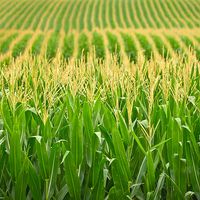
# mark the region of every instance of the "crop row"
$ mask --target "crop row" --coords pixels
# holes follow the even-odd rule
[[[100,32],[83,32],[79,34],[75,33],[67,34],[60,34],[56,32],[48,33],[46,38],[42,32],[37,34],[24,33],[23,37],[17,32],[10,33],[8,32],[1,32],[0,43],[0,55],[2,56],[9,52],[11,52],[12,57],[17,57],[25,52],[27,44],[29,43],[31,47],[28,51],[32,55],[36,56],[41,54],[41,52],[46,52],[45,54],[48,60],[55,58],[58,52],[61,54],[64,59],[68,60],[73,56],[86,59],[88,54],[94,52],[97,58],[102,59],[106,59],[106,51],[120,58],[123,50],[129,61],[137,63],[138,55],[141,52],[148,61],[153,56],[160,56],[166,58],[173,54],[186,54],[189,49],[195,51],[198,59],[200,59],[200,52],[198,36],[191,36],[181,33],[177,34],[158,32],[152,32],[148,33],[136,32],[131,33],[126,31],[122,32],[107,31],[106,34]]]
[[[0,5],[2,4],[0,11],[0,28],[8,29],[12,28],[22,30],[27,29],[47,31],[52,29],[57,31],[64,30],[67,32],[70,30],[87,30],[91,31],[95,28],[167,28],[194,28],[200,26],[200,21],[198,20],[200,17],[200,8],[198,0],[189,1],[185,0],[168,0],[164,1],[160,0],[125,0],[127,1],[119,0],[99,0],[95,1],[91,0],[66,1],[62,0],[61,1],[51,0],[47,1],[41,0],[43,1],[8,0],[9,3],[4,3],[4,1],[0,0]]]

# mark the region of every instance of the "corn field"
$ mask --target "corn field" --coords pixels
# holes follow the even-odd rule
[[[127,200],[200,200],[200,26],[200,0],[194,0],[45,0],[0,0],[0,199],[17,200]]]

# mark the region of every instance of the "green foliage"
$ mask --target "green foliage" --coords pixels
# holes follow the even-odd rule
[[[200,42],[200,37],[198,36],[195,37],[198,42],[199,44]]]
[[[189,20],[190,18],[193,22],[194,22],[195,26],[199,27],[199,22],[195,21],[197,20],[192,20],[193,18],[193,17],[189,11],[188,10],[190,10],[191,7],[189,3],[188,5],[187,2],[184,2],[184,3],[181,1],[179,1],[179,6],[180,4],[181,8],[184,12],[188,18]],[[190,28],[191,27],[192,29],[192,24],[187,20],[187,22]],[[192,12],[192,13],[196,19],[196,16],[198,18],[195,13]],[[187,11],[186,7],[190,8],[188,9]]]
[[[158,49],[159,54],[165,58],[165,60],[168,56],[169,58],[169,53],[166,46],[162,40],[158,35],[152,35],[152,38],[155,44],[157,49]]]
[[[187,36],[183,35],[181,35],[181,39],[185,44],[188,48],[194,48],[194,44],[193,43]]]
[[[165,18],[170,22],[173,27],[176,27],[177,26],[174,20],[175,19],[171,17],[169,12],[167,11],[166,6],[168,5],[165,5],[167,2],[166,3],[160,0],[158,1],[164,14],[164,18]]]
[[[43,14],[45,14],[46,11],[51,4],[45,3],[47,4],[42,5],[33,16],[35,16],[34,18],[30,19],[31,21],[32,24],[33,22],[32,29],[35,30],[38,28],[38,21],[39,23],[42,18]],[[24,25],[27,27],[31,26],[30,25],[28,22]]]
[[[12,1],[13,2],[4,1],[6,2],[2,2],[0,10],[0,18],[2,18],[5,14],[7,12],[13,8],[16,4],[16,2]]]
[[[153,2],[158,15],[159,15],[161,21],[164,25],[166,28],[170,28],[170,27],[167,21],[166,22],[167,18],[166,18],[163,13],[159,8],[159,6],[157,2],[154,2],[157,0],[153,0],[155,1]],[[153,17],[153,14],[152,15]]]
[[[80,15],[79,19],[80,17],[79,22],[79,31],[82,31],[84,28],[84,16],[85,12],[82,12],[86,10],[87,2],[84,2],[82,8],[83,11],[80,12]],[[90,29],[91,31],[91,25],[92,23],[91,22],[91,15],[88,15],[88,19],[89,19],[88,22],[87,21],[88,27],[90,27],[89,31]],[[90,7],[91,12],[90,10],[91,13],[92,11],[92,6],[94,3],[92,0]]]
[[[195,9],[197,7],[191,4],[189,3],[191,2],[185,1],[184,0],[184,4],[187,8],[188,7],[189,10],[192,14],[194,18],[198,19],[199,15],[198,17],[198,11],[196,14]],[[195,24],[197,25],[198,28],[200,26],[200,22],[196,21],[195,20]],[[181,0],[180,5],[182,2]]]
[[[146,3],[148,8],[146,9],[149,9],[150,13],[151,16],[149,17],[153,17],[152,18],[156,24],[157,29],[158,28],[161,28],[161,25],[158,19],[158,17],[156,17],[155,13],[152,7],[151,0],[147,0],[145,1]]]
[[[139,26],[135,19],[135,18],[132,8],[132,1],[129,0],[127,3],[128,3],[128,9],[130,16],[131,19],[133,23],[135,28],[139,28]]]
[[[170,35],[166,35],[166,37],[170,44],[173,50],[177,53],[182,54],[184,51],[181,47],[179,43],[174,37]]]
[[[112,8],[113,1],[110,0],[109,3],[109,19],[111,27],[112,28],[116,28],[116,27],[113,17],[114,19],[114,15],[113,6]]]
[[[20,7],[22,3],[23,2],[16,4],[12,7],[14,8],[14,11],[13,10],[13,9],[11,9],[9,10],[7,15],[5,16],[4,17],[5,17],[4,20],[2,20],[0,24],[0,28],[4,28],[5,26],[6,24],[7,26],[7,22],[8,22],[11,17],[12,19],[13,13],[14,12],[17,12],[15,11],[21,8]],[[2,17],[4,16],[0,16]]]
[[[107,82],[105,78],[100,85],[99,74],[103,77],[105,72],[97,64],[95,74],[91,79],[95,84],[96,91],[93,99],[89,99],[84,91],[80,90],[75,95],[68,85],[58,83],[59,80],[52,80],[53,73],[49,75],[49,84],[56,88],[49,92],[52,96],[45,97],[48,86],[44,80],[47,76],[46,69],[42,69],[37,60],[33,63],[27,60],[17,64],[21,67],[20,76],[10,77],[3,72],[13,66],[13,62],[1,73],[0,100],[0,197],[4,199],[64,199],[163,199],[176,199],[181,200],[185,198],[200,199],[200,174],[199,169],[200,163],[199,132],[200,117],[199,112],[199,93],[200,77],[198,66],[191,62],[192,69],[187,76],[191,78],[187,85],[190,89],[183,95],[176,97],[177,93],[176,86],[185,81],[184,77],[178,77],[174,69],[180,70],[180,74],[187,66],[179,60],[175,66],[171,65],[167,75],[164,66],[163,70],[155,71],[155,78],[159,77],[161,82],[170,88],[167,95],[159,82],[154,86],[152,103],[149,99],[152,87],[150,79],[152,75],[149,64],[144,64],[143,68],[136,68],[135,77],[129,82],[132,89],[139,88],[134,98],[126,96],[126,85],[122,86],[120,82],[116,82],[116,88],[104,89],[103,99],[97,91]],[[127,80],[131,80],[132,74],[127,74]],[[16,99],[16,93],[23,98]],[[55,67],[51,62],[47,67]],[[32,72],[36,68],[36,77]],[[60,70],[65,68],[62,63]],[[23,99],[28,93],[28,99]],[[131,111],[128,105],[131,101]],[[53,97],[53,104],[49,103]],[[89,83],[86,79],[83,84]],[[165,76],[169,78],[166,83]],[[90,89],[90,84],[85,89]],[[126,116],[129,111],[131,116]],[[117,99],[119,106],[115,104]],[[23,86],[23,90],[18,91]],[[167,60],[168,64],[172,61]]]
[[[78,1],[77,6],[73,9],[75,9],[72,16],[71,28],[73,29],[77,29],[78,28],[77,25],[77,16],[79,12],[82,2],[83,1]]]
[[[117,38],[118,37],[113,34],[109,32],[107,32],[107,35],[109,44],[108,48],[111,54],[116,55],[118,59],[119,62],[120,60],[120,52],[121,48]]]
[[[82,33],[82,35],[81,33],[78,39],[78,46],[79,44],[78,49],[78,59],[79,59],[83,56],[84,59],[87,59],[87,56],[89,52],[89,42],[88,38],[86,34]]]
[[[15,58],[23,54],[26,48],[27,44],[30,39],[32,35],[30,34],[26,34],[19,42],[14,45],[12,52],[12,57]]]
[[[100,9],[99,4],[100,0],[95,0],[99,3],[97,3],[95,9],[94,7],[95,11],[95,21],[94,19],[95,23],[95,27],[101,28],[100,27],[100,18],[99,20]]]
[[[102,9],[101,12],[102,10],[101,14],[102,18],[101,21],[102,19],[102,24],[103,28],[106,28],[108,26],[106,18],[106,8],[107,10],[106,4],[107,0],[101,0],[103,1],[102,5]]]
[[[200,60],[200,49],[196,44],[195,46],[192,40],[191,42],[191,39],[184,35],[182,35],[181,38],[182,42],[183,41],[189,50],[189,48],[195,51],[197,59]]]
[[[72,34],[70,35],[66,35],[64,38],[63,46],[62,50],[62,54],[64,58],[64,59],[68,60],[73,54],[74,48],[74,35]]]
[[[8,52],[10,46],[12,42],[16,37],[17,39],[18,33],[13,33],[15,34],[12,34],[7,38],[0,44],[0,53],[3,54],[7,52]]]
[[[131,26],[128,20],[128,16],[126,16],[130,13],[127,13],[126,6],[126,4],[124,3],[125,2],[120,0],[119,3],[122,10],[123,17],[125,21],[127,29],[128,28],[132,27]]]
[[[94,32],[93,35],[92,40],[92,44],[94,47],[96,55],[96,57],[100,59],[104,59],[105,57],[105,52],[104,41],[102,35],[98,34],[100,33]]]
[[[24,29],[28,29],[33,22],[34,20],[38,19],[38,18],[37,14],[40,13],[45,6],[45,1],[40,1],[42,2],[38,4],[35,9],[33,13],[32,11],[32,15],[31,13],[27,18],[27,19],[26,23],[23,23],[23,27]],[[38,21],[37,22],[38,24]]]
[[[34,42],[33,42],[31,50],[31,54],[34,56],[35,56],[39,55],[41,50],[42,44],[44,40],[44,36],[45,35],[42,34],[38,35]]]
[[[8,26],[8,28],[11,28],[15,26],[16,24],[18,27],[18,23],[17,25],[16,22],[24,13],[29,7],[29,5],[30,7],[29,2],[24,2],[17,11],[15,15],[16,18],[14,18],[6,23],[6,26]]]
[[[50,9],[47,10],[49,11],[41,14],[45,14],[42,18],[41,26],[39,27],[43,32],[45,29],[46,25],[49,18],[49,16],[53,11],[55,7],[57,2],[52,2],[52,4],[50,4]],[[35,31],[38,26],[38,21],[34,29]]]
[[[63,7],[62,6],[62,10],[57,20],[56,27],[55,31],[58,32],[61,30],[62,26],[62,21],[64,17],[66,11],[69,5],[69,1],[66,1]]]
[[[140,43],[144,51],[145,58],[148,60],[151,59],[152,55],[153,55],[153,51],[151,45],[148,41],[146,37],[144,35],[140,34],[136,34],[136,36]]]
[[[66,18],[64,20],[64,28],[65,32],[68,32],[70,27],[70,23],[69,18],[72,14],[72,12],[74,9],[76,1],[72,1],[69,11],[66,16]]]
[[[182,14],[181,9],[187,16],[187,12],[184,7],[181,6],[180,8],[181,2],[177,4],[177,2],[175,1],[173,1],[171,2],[174,9],[175,9],[176,13],[174,13],[174,14],[178,13],[179,14],[175,16],[179,17],[179,15],[182,20],[183,18],[189,28],[193,28],[193,26],[189,20],[188,22],[188,19]],[[181,24],[181,27],[185,27],[184,26],[180,20],[179,19],[179,24]]]
[[[126,53],[131,62],[132,62],[136,63],[137,61],[137,51],[136,46],[134,42],[134,41],[130,35],[126,34],[121,34],[123,39],[124,44]]]
[[[92,16],[93,18],[92,14],[94,7],[95,1],[91,1],[89,7],[87,18],[87,27],[89,31],[91,31],[93,26],[92,21]],[[81,12],[80,22],[81,30],[82,30],[84,26],[84,22],[83,19],[84,21],[84,16],[85,12],[83,12],[85,11]],[[88,1],[87,3],[86,1],[85,6],[83,10],[87,9],[86,8],[86,4],[88,7]]]
[[[125,1],[121,0],[109,0],[81,1],[82,0],[74,1],[57,2],[51,1],[46,1],[44,0],[35,2],[31,1],[20,1],[20,2],[9,0],[7,4],[2,0],[0,12],[0,20],[1,18],[0,28],[8,28],[27,29],[29,28],[33,30],[39,29],[43,30],[47,29],[50,30],[59,31],[62,29],[68,32],[71,28],[78,31],[86,29],[91,31],[98,27],[106,28],[110,26],[112,28],[146,28],[149,26],[151,29],[154,25],[153,20],[157,28],[168,28],[172,27],[177,28],[192,28],[199,27],[200,25],[198,21],[199,15],[198,16],[199,11],[198,6],[196,6],[198,0],[190,1],[180,1],[171,0],[173,1],[151,0],[129,0]],[[87,22],[85,26],[83,22]],[[57,23],[54,23],[56,19]],[[132,23],[129,23],[131,19]],[[40,27],[37,27],[39,23]]]
[[[175,9],[174,11],[175,5],[172,5],[172,1],[166,1],[166,7],[168,7],[169,11],[170,9],[171,14],[170,16],[169,12],[165,11],[168,13],[167,16],[168,18],[171,22],[174,27],[178,27],[176,26],[183,28],[184,26],[183,22],[180,20],[179,15],[181,15],[180,11],[178,15],[177,16],[177,12]],[[177,21],[177,26],[176,24]]]
[[[58,6],[56,10],[54,10],[54,12],[50,19],[49,18],[48,30],[54,30],[55,27],[54,26],[55,20],[58,12],[59,13],[62,7],[63,9],[64,5],[63,4],[65,3],[61,2],[61,5]],[[61,23],[61,21],[57,23],[55,24]]]
[[[134,4],[136,11],[137,16],[141,16],[140,17],[139,19],[141,20],[139,20],[142,27],[142,28],[146,28],[146,25],[144,21],[143,22],[143,18],[142,16],[141,18],[142,14],[140,10],[139,5],[141,2],[142,1],[136,1],[138,0],[134,1]]]
[[[168,55],[168,49],[159,35],[150,34],[158,52],[165,58],[157,61],[153,57],[153,48],[142,30],[130,33],[132,29],[121,32],[122,44],[114,32],[119,28],[152,28],[155,24],[157,28],[182,28],[187,27],[191,28],[200,27],[199,18],[200,8],[197,1],[155,0],[125,0],[55,1],[20,1],[2,0],[0,4],[0,29],[8,28],[27,29],[54,30],[47,42],[46,59],[39,58],[45,37],[45,33],[39,33],[30,48],[30,52],[33,56],[24,56],[17,58],[24,53],[33,34],[30,30],[24,33],[18,42],[13,42],[20,34],[11,32],[6,38],[7,31],[1,30],[0,35],[0,54],[4,54],[0,59],[0,199],[40,200],[55,199],[62,200],[66,199],[123,200],[130,199],[165,200],[200,199],[200,148],[199,141],[200,119],[200,73],[199,69],[200,49],[190,37],[180,36],[181,44],[173,35],[164,34],[172,48],[179,55]],[[135,34],[144,52],[145,60],[153,59],[149,62],[138,59],[138,50],[131,34]],[[111,59],[107,62],[98,62],[104,60],[106,56],[106,47],[117,59],[118,63],[107,67],[108,63],[116,63]],[[195,51],[198,61],[194,60],[194,55],[183,61],[186,52],[181,43],[186,47]],[[132,63],[124,63],[121,59],[121,44],[124,45],[125,52]],[[61,52],[63,59],[58,62],[50,62],[56,55],[59,47],[62,46]],[[60,32],[61,30],[67,33],[59,46]],[[105,31],[109,46],[105,47],[105,42],[101,31]],[[78,59],[68,61],[74,54],[75,49]],[[93,46],[96,56],[92,57],[89,53]],[[95,31],[95,27],[109,29]],[[194,36],[198,44],[200,36]],[[77,33],[78,41],[74,40]],[[11,55],[6,55],[10,49]],[[85,28],[89,31],[88,36]]]
[[[55,33],[52,33],[52,34],[49,39],[48,42],[46,52],[46,56],[48,60],[50,60],[56,56],[58,45],[59,38],[59,34]]]
[[[140,1],[142,9],[142,10],[144,17],[146,20],[150,28],[153,28],[153,25],[150,19],[150,17],[147,12],[146,6],[145,5],[148,0],[146,1]]]
[[[114,1],[114,6],[116,14],[116,20],[118,24],[118,27],[122,28],[123,27],[122,20],[120,14],[120,9],[121,9],[120,5],[120,1],[118,0],[116,1]]]
[[[28,7],[24,7],[26,8],[19,14],[17,22],[15,19],[14,21],[16,29],[20,29],[23,24],[23,23],[29,15],[32,10],[36,7],[37,7],[37,4],[32,4],[30,5],[30,4],[26,6]],[[12,24],[11,27],[13,26]]]

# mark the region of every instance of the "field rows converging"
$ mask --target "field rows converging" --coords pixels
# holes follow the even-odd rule
[[[0,0],[0,5],[2,5],[0,9],[0,28],[2,29],[39,30],[46,31],[50,30],[63,31],[67,32],[71,30],[81,31],[82,30],[86,30],[91,31],[95,29],[112,28],[110,29],[125,28],[132,28],[136,29],[141,28],[150,28],[154,29],[167,28],[191,28],[191,29],[200,27],[200,23],[199,0],[188,1],[186,0],[168,0],[164,1],[160,0],[126,0],[124,4],[124,0],[99,0],[95,1],[91,0],[73,0],[69,1],[59,0],[51,0],[47,1],[41,0],[30,1],[20,0],[8,0],[7,2]]]
[[[12,31],[14,32],[6,31],[0,32],[0,60],[10,56],[14,58],[23,55],[32,38],[31,48],[26,52],[34,56],[44,55],[49,60],[54,58],[58,55],[67,60],[73,57],[80,58],[83,56],[86,58],[88,54],[95,53],[96,57],[103,60],[109,57],[109,54],[113,54],[114,56],[121,57],[122,53],[121,49],[124,49],[126,58],[135,63],[138,61],[138,56],[143,55],[148,60],[157,56],[165,58],[169,57],[175,54],[188,56],[189,51],[194,51],[198,60],[200,60],[200,48],[198,38],[200,30],[196,28],[195,32],[188,30],[185,31],[181,30],[177,30],[175,34],[173,31],[162,31],[134,30],[114,31],[112,29],[104,31],[82,32],[73,32],[69,34],[65,34],[65,32],[59,33],[50,31],[45,34],[41,31],[37,32],[27,31]],[[21,38],[23,34],[25,36]]]

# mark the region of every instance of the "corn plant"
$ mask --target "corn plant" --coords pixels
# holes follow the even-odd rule
[[[102,10],[101,14],[103,15],[101,15],[102,17],[101,21],[102,19],[102,24],[103,28],[106,28],[108,26],[106,18],[106,8],[107,10],[106,6],[106,2],[107,1],[103,0]],[[100,2],[100,1],[99,0],[99,2]]]
[[[3,54],[9,51],[9,48],[12,42],[18,35],[18,33],[13,33],[15,34],[12,34],[9,36],[1,43],[0,48],[0,53]]]
[[[98,3],[97,2],[95,9],[94,7],[95,11],[95,21],[94,19],[95,23],[95,27],[101,28],[100,27],[100,23],[99,16],[100,12],[99,8],[99,0],[96,0]]]
[[[145,57],[147,60],[151,59],[152,55],[153,55],[153,51],[151,45],[148,41],[146,37],[144,35],[140,34],[136,34],[136,36],[141,45],[142,49],[143,47]]]
[[[137,51],[135,43],[131,36],[127,34],[122,33],[121,35],[124,43],[126,53],[131,62],[132,62],[132,61],[136,63],[137,61]]]
[[[80,11],[79,24],[79,31],[82,31],[84,28],[84,22],[85,12]],[[92,19],[91,15],[88,15],[88,17],[90,20],[89,19],[88,24],[89,30],[93,29],[91,27],[91,17]],[[83,5],[82,10],[86,10],[87,3],[85,2]],[[92,0],[90,7],[92,7],[94,2]],[[92,12],[92,8],[90,8],[90,12]]]
[[[158,4],[156,1],[157,0],[153,0],[155,1],[153,3],[158,15],[159,15],[160,19],[164,25],[165,27],[169,29],[170,27],[169,23],[167,22],[167,18],[165,17],[164,12],[163,12],[159,9],[159,5]],[[153,17],[153,14],[152,15]]]
[[[74,50],[74,35],[72,34],[70,35],[66,35],[64,39],[63,45],[62,54],[64,58],[64,59],[68,60],[72,55]]]
[[[158,35],[152,35],[152,38],[155,44],[157,49],[158,49],[159,54],[165,58],[166,59],[169,55],[169,53],[166,46],[162,40]]]
[[[104,41],[102,35],[96,32],[94,32],[93,35],[92,42],[92,46],[93,44],[96,55],[97,58],[104,59],[105,57],[105,52]]]
[[[172,36],[170,35],[166,35],[166,37],[170,44],[172,48],[176,53],[181,54],[185,51],[181,48],[181,46],[177,40]]]
[[[50,60],[56,56],[58,46],[59,38],[59,34],[55,33],[52,33],[48,41],[46,52],[46,56],[48,60]]]
[[[33,14],[29,14],[28,18],[27,16],[27,20],[26,23],[23,23],[23,27],[24,29],[28,29],[34,20],[36,18],[37,18],[36,14],[38,14],[42,9],[43,7],[44,9],[45,3],[46,2],[41,1],[43,2],[39,3],[34,11],[34,12],[31,13]],[[37,22],[38,24],[38,21]]]
[[[140,23],[142,27],[142,28],[146,28],[146,25],[143,19],[145,18],[141,17],[143,14],[141,12],[140,7],[139,9],[139,4],[142,2],[135,0],[134,0],[134,4],[137,16],[140,16]]]
[[[64,17],[64,15],[66,11],[67,7],[68,9],[69,3],[67,0],[62,8],[62,10],[58,18],[56,25],[55,31],[58,32],[62,29],[62,21]]]
[[[89,42],[88,38],[86,34],[82,33],[82,35],[81,33],[78,39],[79,46],[78,47],[78,59],[84,58],[86,61],[87,57],[87,56],[89,52]]]
[[[73,29],[77,29],[77,12],[78,14],[82,3],[83,2],[79,1],[78,2],[77,6],[76,6],[72,16],[71,27]]]
[[[42,16],[42,21],[40,27],[39,28],[43,31],[44,31],[46,26],[47,26],[47,22],[49,18],[49,16],[53,11],[56,5],[56,2],[52,2],[54,3],[50,4],[50,9],[47,9],[49,10],[44,13],[40,13],[45,15],[44,16],[43,18]],[[38,26],[38,22],[37,21],[36,27],[34,29],[35,31]]]
[[[133,1],[129,0],[128,0],[127,5],[128,3],[128,11],[130,15],[131,20],[133,23],[135,28],[139,28],[139,26],[136,20],[135,19],[134,14],[132,8],[132,3],[131,2]]]
[[[70,28],[70,24],[69,17],[72,16],[72,12],[74,9],[76,1],[72,1],[69,11],[66,16],[64,20],[65,24],[64,22],[64,28],[65,32],[68,32]]]
[[[86,67],[86,63],[64,62],[52,62],[30,58],[14,60],[0,72],[0,106],[0,197],[4,199],[130,199],[200,199],[200,175],[199,168],[200,164],[199,131],[200,120],[199,115],[199,94],[200,86],[199,64],[192,53],[185,63],[181,57],[173,57],[177,61],[167,59],[163,62],[156,60],[135,65],[128,66],[116,64],[110,66],[111,74],[107,68],[107,64],[94,59],[90,60],[91,67]]]
[[[121,48],[117,38],[118,37],[113,34],[109,32],[107,32],[107,35],[109,43],[108,50],[109,48],[110,53],[117,56],[117,60],[120,61],[120,52]]]
[[[47,9],[52,5],[50,4],[46,3],[48,4],[44,4],[44,6],[41,6],[40,9],[38,9],[36,13],[38,14],[32,19],[34,19],[32,29],[35,30],[38,28],[38,23],[39,25],[40,20],[45,20],[43,19],[42,18],[42,17],[45,13],[46,15]],[[30,24],[28,23],[26,25],[28,28]],[[43,23],[42,21],[41,23]]]
[[[146,1],[149,11],[150,11],[150,14],[152,18],[156,24],[157,29],[158,28],[161,28],[161,25],[158,19],[155,15],[155,13],[152,7],[151,1],[149,0]]]
[[[141,1],[142,10],[145,11],[143,13],[144,17],[146,20],[150,28],[153,28],[153,25],[150,19],[150,17],[147,12],[147,10],[145,6],[146,3],[147,5],[147,1]],[[149,6],[148,8],[150,8]]]
[[[42,34],[38,35],[34,42],[33,42],[31,50],[31,54],[34,56],[35,56],[39,55],[41,50],[42,44],[44,40],[44,36],[45,35]]]
[[[116,28],[116,27],[113,17],[114,16],[112,4],[113,4],[113,1],[109,1],[109,19],[111,27],[112,28]]]
[[[92,18],[93,18],[92,14],[94,7],[94,3],[96,2],[92,1],[91,1],[89,5],[89,9],[87,17],[87,27],[89,31],[91,31],[94,24],[92,22]],[[84,17],[84,15],[83,17],[84,12],[81,12],[82,16],[81,15],[80,20],[82,24],[81,26],[83,27],[84,25],[84,20],[83,22]],[[85,8],[82,10],[86,9],[86,5],[88,6],[88,5],[87,1],[85,4]],[[83,29],[82,27],[81,31]]]
[[[29,41],[30,40],[32,35],[31,34],[28,34],[24,35],[22,39],[14,45],[12,52],[12,57],[15,58],[23,54]]]

